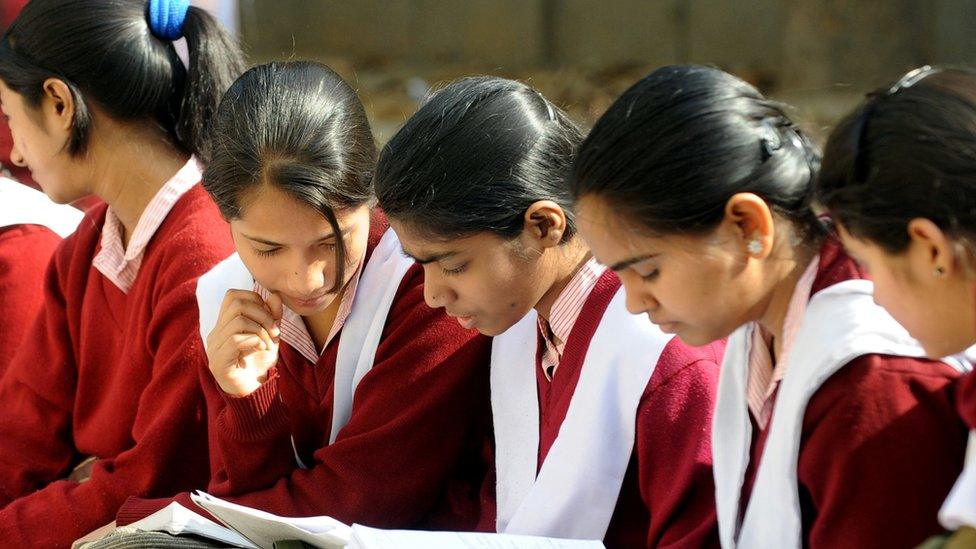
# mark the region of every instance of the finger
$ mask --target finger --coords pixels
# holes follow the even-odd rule
[[[271,313],[272,317],[276,320],[281,320],[283,313],[283,303],[281,297],[276,293],[271,293],[266,301]]]
[[[261,304],[250,301],[239,300],[231,303],[226,310],[225,318],[222,319],[223,323],[228,323],[233,322],[236,317],[241,316],[246,317],[260,324],[269,334],[273,332],[275,325],[274,319],[264,304],[263,299]]]
[[[263,350],[264,342],[260,337],[255,334],[235,334],[223,341],[213,351],[209,358],[210,363],[209,367],[211,371],[216,373],[238,367],[240,355],[250,351],[258,351]]]
[[[261,296],[254,292],[245,290],[232,290],[227,291],[222,302],[220,312],[218,316],[218,324],[228,321],[235,316],[238,316],[245,304],[249,304],[260,309],[265,309],[270,316],[270,312]]]
[[[250,334],[259,337],[263,342],[266,349],[270,349],[273,343],[273,340],[269,332],[260,324],[245,316],[238,316],[223,326],[220,337],[224,341],[231,339],[236,335],[241,334]]]
[[[260,350],[266,350],[261,347],[266,343],[261,337],[254,334],[236,334],[229,339],[229,342],[238,352]]]

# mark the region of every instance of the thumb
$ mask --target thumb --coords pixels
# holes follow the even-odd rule
[[[269,308],[272,316],[275,320],[279,320],[282,318],[283,310],[283,303],[281,297],[276,293],[271,293],[266,301]]]

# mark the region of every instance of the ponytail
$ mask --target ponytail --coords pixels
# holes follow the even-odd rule
[[[210,157],[206,139],[220,97],[243,69],[243,59],[232,38],[208,13],[181,0],[106,0],[95,2],[88,0],[32,0],[23,10],[0,41],[0,80],[34,107],[40,104],[45,79],[55,78],[64,82],[71,92],[76,105],[71,139],[67,146],[68,153],[76,156],[85,152],[92,121],[92,106],[96,105],[111,117],[121,120],[146,120],[163,128],[175,146],[206,161]],[[171,41],[181,35],[187,39],[190,66],[184,67]]]

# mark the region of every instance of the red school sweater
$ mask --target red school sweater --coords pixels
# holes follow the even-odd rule
[[[74,234],[62,242],[45,276],[44,307],[0,382],[0,397],[5,413],[0,416],[0,520],[0,538],[6,546],[68,547],[72,541],[113,519],[120,505],[131,495],[157,496],[206,485],[208,471],[205,404],[198,378],[202,355],[196,339],[198,320],[194,294],[196,279],[233,250],[228,230],[208,195],[197,185],[179,200],[147,246],[138,275],[128,294],[123,293],[91,265],[98,250],[106,207],[100,206],[88,214]],[[98,456],[89,480],[81,483],[62,480],[85,456]]]
[[[915,547],[930,536],[943,532],[937,520],[938,511],[962,468],[968,431],[955,413],[954,387],[961,373],[939,361],[873,354],[858,357],[833,374],[810,399],[804,415],[797,472],[805,546],[810,548]],[[832,238],[821,247],[819,268],[810,295],[845,280],[869,278]],[[769,430],[760,431],[753,420],[753,445],[740,501],[740,515],[746,507]]]
[[[22,338],[40,309],[44,299],[44,273],[61,237],[49,229],[40,225],[25,224],[0,228],[0,348],[11,350],[0,355],[0,378],[7,368]]]
[[[718,539],[711,457],[710,429],[724,341],[695,348],[687,346],[675,337],[666,346],[638,404],[634,449],[604,542],[608,548],[658,547],[685,548],[718,547]],[[561,361],[551,382],[546,378],[541,361],[541,351],[545,346],[540,334],[536,351],[536,366],[540,427],[538,463],[540,469],[559,433],[581,373],[587,350],[605,311],[620,286],[618,277],[609,269],[603,274],[586,301],[567,341]],[[482,514],[479,529],[494,531],[496,517],[495,494],[495,476],[491,473],[483,489]]]
[[[373,367],[357,386],[350,420],[330,445],[335,365],[341,332],[330,342],[316,363],[311,363],[287,343],[280,346],[278,365],[258,391],[240,399],[223,394],[207,370],[203,374],[211,411],[213,475],[208,491],[218,497],[283,516],[329,515],[341,521],[387,528],[427,527],[456,530],[472,529],[478,518],[478,488],[485,475],[482,454],[490,423],[489,377],[490,339],[462,328],[441,310],[428,308],[423,299],[423,269],[415,264],[404,276],[388,315]],[[124,525],[144,517],[172,501],[131,498],[119,512],[116,524]],[[367,253],[375,247],[386,225],[375,221]],[[174,499],[205,515],[184,493]],[[293,440],[301,465],[297,463]]]

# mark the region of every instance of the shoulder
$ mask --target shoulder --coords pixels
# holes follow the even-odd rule
[[[718,374],[726,343],[724,339],[703,346],[695,347],[686,344],[676,336],[671,339],[658,359],[654,372],[649,382],[645,396],[652,395],[678,379],[690,377],[702,377],[711,387],[717,385]]]
[[[19,252],[24,253],[29,253],[35,251],[31,248],[25,248],[28,246],[33,246],[38,245],[47,248],[53,248],[61,241],[61,237],[48,228],[42,225],[28,224],[17,225],[0,228],[0,247],[5,247],[16,246]]]
[[[917,418],[936,415],[954,424],[959,422],[953,411],[953,389],[961,373],[942,362],[918,358],[872,354],[867,354],[852,360],[830,377],[811,398],[805,413],[804,430],[835,424],[840,420],[841,425],[854,426],[874,431],[884,428],[886,424],[910,413]]]
[[[162,276],[176,276],[182,279],[195,279],[212,269],[216,264],[229,256],[234,248],[229,228],[209,196],[198,184],[180,198],[154,236],[151,245],[147,249],[144,266],[158,269]]]

